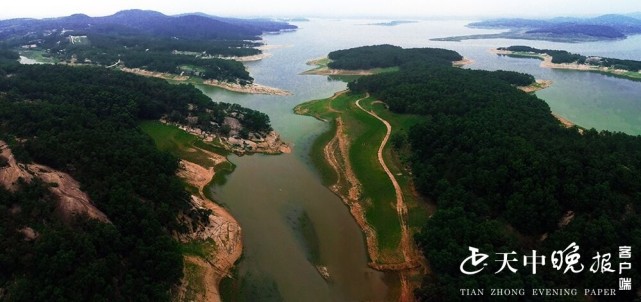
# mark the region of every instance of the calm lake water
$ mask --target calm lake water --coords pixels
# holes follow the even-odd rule
[[[268,51],[272,56],[261,61],[245,64],[258,83],[289,90],[293,96],[243,95],[205,86],[199,87],[214,100],[240,104],[269,114],[273,127],[295,148],[292,154],[274,156],[256,155],[230,158],[238,167],[223,183],[212,187],[216,200],[226,206],[243,226],[244,254],[239,266],[242,295],[249,301],[377,301],[394,299],[395,277],[369,269],[363,236],[341,200],[324,187],[308,156],[310,145],[319,134],[327,130],[328,125],[312,118],[294,115],[291,108],[302,102],[331,96],[334,92],[345,89],[346,84],[320,76],[298,75],[311,67],[305,64],[308,60],[324,56],[330,51],[357,46],[388,43],[406,47],[440,47],[455,50],[475,62],[466,68],[494,70],[498,69],[522,71],[553,82],[553,86],[536,94],[548,103],[553,111],[585,127],[641,134],[641,83],[593,73],[544,69],[539,67],[539,60],[500,57],[488,51],[492,48],[514,45],[527,45],[540,48],[563,49],[588,55],[598,55],[641,60],[641,36],[621,41],[570,44],[535,41],[503,40],[472,40],[461,42],[437,42],[428,40],[436,37],[497,32],[490,30],[471,29],[464,27],[470,20],[426,21],[389,27],[365,25],[388,20],[314,20],[310,22],[294,23],[301,28],[296,32],[265,36],[265,42],[276,47]],[[300,218],[305,212],[316,233],[316,243],[302,237]],[[320,262],[328,268],[332,279],[328,282],[322,278],[310,260],[315,253]]]

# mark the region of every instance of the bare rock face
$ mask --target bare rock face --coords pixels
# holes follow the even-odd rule
[[[3,164],[0,168],[0,184],[4,186],[8,191],[14,191],[18,189],[19,179],[21,179],[26,182],[30,182],[33,178],[31,174],[26,170],[26,166],[22,164],[17,163],[12,152],[8,146],[4,141],[0,141],[0,158],[3,162]]]
[[[30,182],[35,178],[39,178],[44,182],[50,184],[49,190],[58,198],[58,203],[55,210],[65,221],[70,221],[74,215],[85,215],[97,220],[108,223],[110,222],[106,215],[97,208],[91,201],[86,193],[80,190],[80,184],[68,174],[43,165],[33,164],[26,165],[17,163],[9,147],[4,141],[0,141],[0,156],[6,159],[6,164],[0,167],[0,184],[10,191],[14,191],[18,189],[20,179],[26,182]]]
[[[33,175],[41,179],[46,183],[55,184],[49,189],[58,199],[58,204],[56,208],[57,213],[67,220],[71,219],[75,215],[81,215],[85,214],[91,218],[96,219],[102,222],[110,222],[106,215],[93,205],[88,195],[84,192],[80,190],[80,183],[74,179],[68,174],[52,169],[46,166],[33,164],[28,166]]]
[[[225,140],[231,151],[241,154],[250,153],[280,154],[283,153],[291,153],[291,147],[280,139],[280,135],[274,131],[269,131],[264,137],[258,134],[252,133],[249,135],[250,139],[244,139],[236,137],[230,137]]]
[[[228,215],[224,215],[219,211],[212,211],[208,218],[207,224],[200,224],[188,233],[181,236],[180,241],[202,240],[204,241],[212,239],[215,243],[218,255],[222,252],[231,255],[237,252],[237,247],[241,245],[241,229],[238,223]],[[209,205],[210,201],[206,201],[196,196],[192,195],[192,202],[193,206],[199,209],[208,209],[212,206]]]

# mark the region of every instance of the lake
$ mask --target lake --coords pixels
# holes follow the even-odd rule
[[[499,69],[531,73],[538,79],[553,80],[553,86],[537,93],[557,113],[584,127],[641,135],[641,83],[594,73],[539,68],[539,60],[500,57],[488,51],[492,48],[514,45],[526,45],[539,48],[562,49],[587,55],[596,55],[641,60],[641,36],[613,42],[595,42],[574,44],[519,40],[469,40],[461,42],[436,42],[428,39],[447,36],[492,33],[497,31],[465,28],[465,24],[475,20],[428,20],[391,26],[373,26],[367,24],[391,20],[318,20],[296,23],[300,27],[298,31],[276,35],[265,35],[265,42],[274,48],[267,51],[272,55],[262,61],[245,63],[257,83],[289,90],[293,96],[244,95],[206,86],[198,87],[214,100],[240,104],[269,114],[273,127],[295,148],[292,154],[273,156],[259,155],[230,157],[237,169],[222,182],[211,187],[216,201],[227,207],[243,228],[244,254],[238,266],[239,290],[247,301],[376,301],[394,299],[397,280],[393,274],[384,274],[368,268],[363,235],[340,199],[324,187],[308,156],[310,145],[317,136],[328,129],[327,124],[309,117],[294,115],[291,109],[297,104],[314,99],[325,98],[346,87],[344,82],[328,80],[325,76],[299,75],[311,67],[304,64],[309,60],[323,56],[334,50],[373,44],[391,44],[407,47],[440,47],[457,51],[475,62],[465,68],[494,70]],[[331,281],[324,281],[312,262],[313,257],[329,269]],[[311,240],[302,234],[303,224],[313,228],[315,235]]]

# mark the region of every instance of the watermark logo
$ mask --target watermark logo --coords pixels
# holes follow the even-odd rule
[[[619,246],[618,261],[618,268],[612,264],[612,253],[601,253],[597,251],[593,257],[584,259],[592,259],[588,268],[583,264],[579,245],[573,242],[563,249],[553,251],[550,255],[540,254],[536,249],[521,256],[515,251],[494,253],[494,260],[489,254],[483,253],[479,248],[468,246],[470,255],[463,260],[460,265],[460,272],[469,276],[477,274],[488,268],[488,262],[496,262],[498,268],[492,274],[507,273],[517,273],[519,269],[525,269],[536,275],[539,269],[547,265],[565,274],[578,274],[584,272],[607,274],[617,274],[622,275],[632,268],[631,260],[632,256],[632,246]],[[615,289],[584,289],[585,295],[616,295]],[[631,291],[633,287],[632,278],[620,275],[619,282],[619,290]],[[490,289],[492,293],[509,293],[509,295],[525,295],[525,290],[521,289],[511,290]],[[535,289],[529,294],[536,295],[558,295],[557,290]],[[483,295],[483,289],[461,289],[461,295]],[[575,289],[560,290],[561,295],[576,295],[579,291]]]

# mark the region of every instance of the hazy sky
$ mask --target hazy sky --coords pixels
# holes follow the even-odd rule
[[[174,14],[198,11],[221,16],[306,16],[345,17],[356,16],[395,17],[475,16],[517,16],[540,17],[574,15],[595,15],[609,13],[628,13],[641,11],[641,0],[530,0],[526,1],[516,0],[447,0],[443,1],[427,0],[308,0],[214,0],[96,0],[89,1],[81,0],[33,0],[29,1],[12,1],[10,5],[5,4],[0,11],[0,19],[20,17],[53,17],[69,15],[75,13],[83,13],[93,16],[110,15],[120,10],[135,8],[156,10],[168,14]]]

